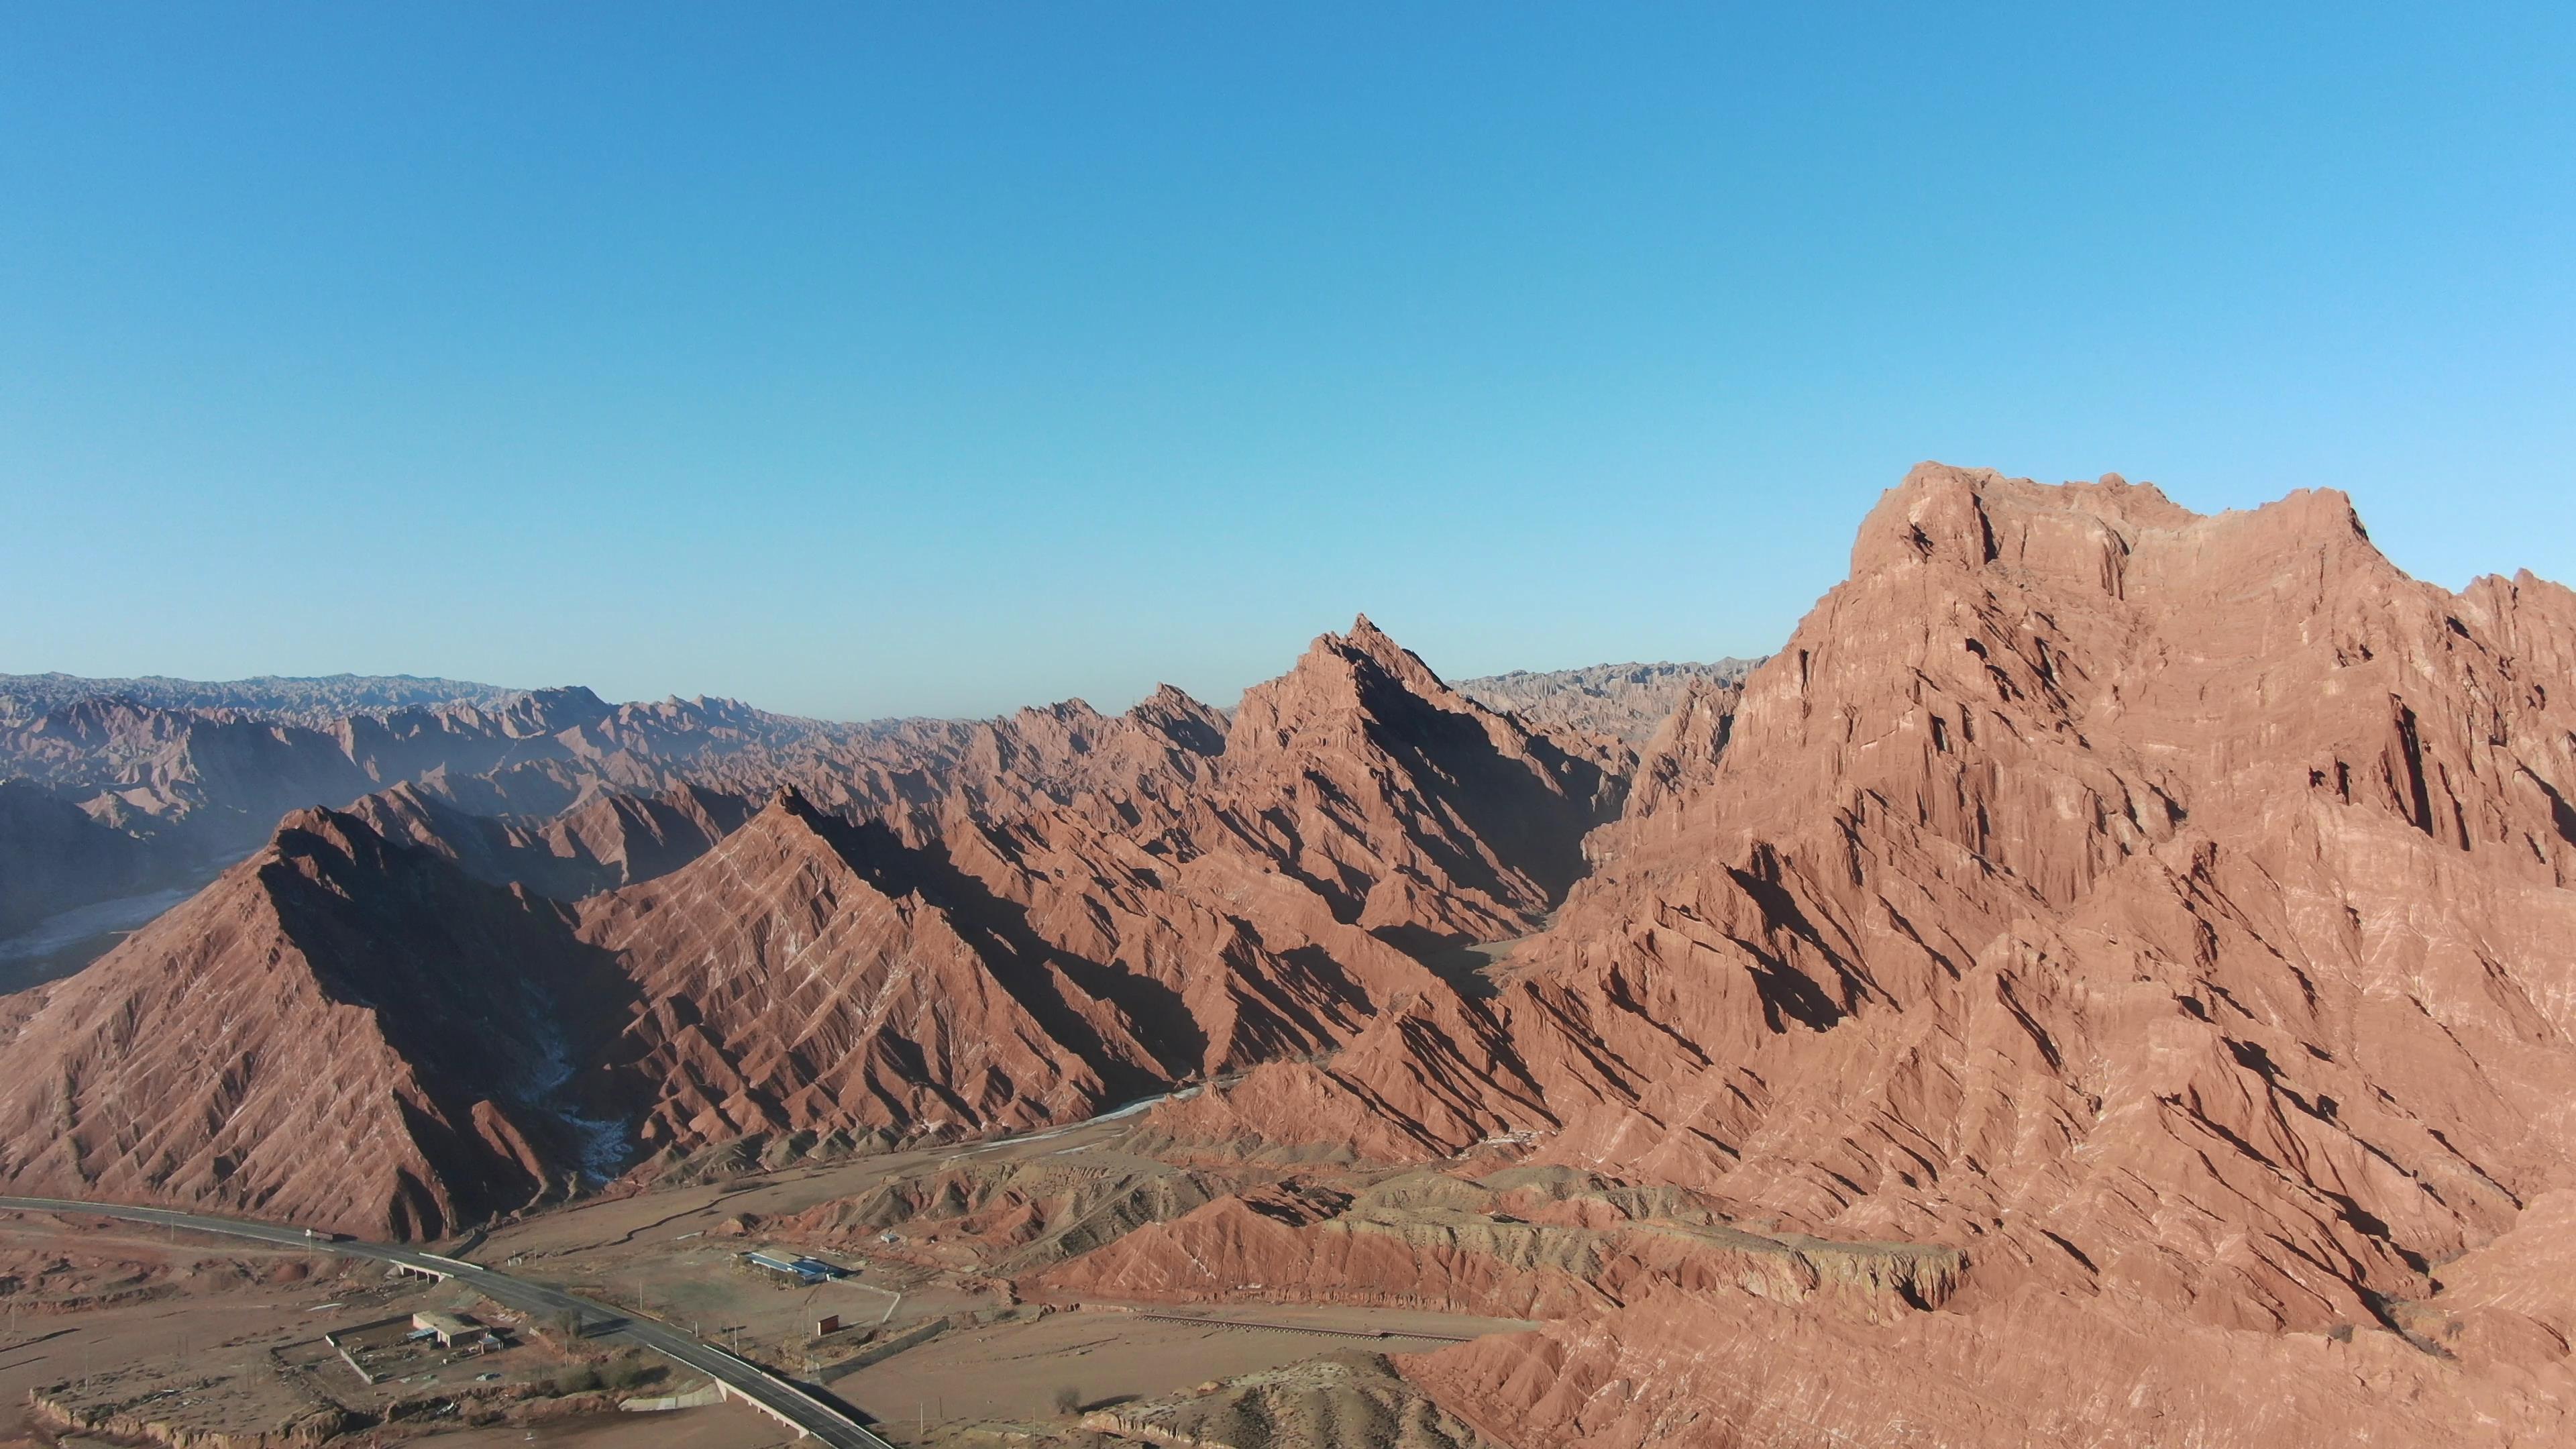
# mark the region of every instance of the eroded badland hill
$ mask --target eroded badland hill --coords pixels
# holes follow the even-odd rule
[[[11,807],[64,839],[130,811],[207,840],[293,808],[253,856],[74,976],[0,1001],[0,1181],[16,1192],[188,1204],[378,1236],[438,1238],[480,1223],[531,1256],[600,1203],[666,1201],[736,1236],[859,1257],[996,1305],[1413,1312],[1529,1327],[1249,1373],[1066,1416],[1051,1432],[1176,1444],[2541,1445],[2576,1436],[2576,1148],[2566,1104],[2576,1098],[2576,594],[2525,574],[2452,593],[2405,577],[2331,491],[2205,518],[2117,478],[2060,487],[1926,464],[1864,520],[1845,581],[1758,667],[1448,683],[1363,618],[1221,713],[1170,689],[1115,717],[1074,702],[982,723],[819,726],[712,701],[612,707],[578,692],[398,708],[335,729],[95,701],[10,727],[39,781],[113,768],[124,782],[78,822],[32,797]],[[1058,1148],[978,1146],[1173,1094]],[[102,846],[95,868],[130,883],[150,867]],[[764,1212],[697,1202],[767,1182]]]

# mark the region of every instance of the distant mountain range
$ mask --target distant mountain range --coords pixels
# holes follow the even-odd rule
[[[0,676],[0,938],[96,902],[195,883],[262,844],[281,815],[309,805],[344,807],[364,795],[408,784],[423,803],[534,831],[603,796],[644,798],[686,786],[761,795],[789,783],[844,812],[918,809],[959,779],[970,793],[995,788],[967,757],[977,741],[999,739],[979,722],[912,719],[843,725],[774,714],[726,699],[610,704],[583,687],[530,690],[407,675],[193,681],[161,677],[101,679],[45,674]],[[1711,665],[1627,665],[1470,681],[1461,691],[1549,727],[1638,741],[1691,678],[1738,679],[1740,663]],[[1101,717],[1074,701],[1020,716],[1080,735]],[[1166,691],[1203,734],[1222,735],[1229,715]]]
[[[236,710],[314,727],[348,715],[403,707],[461,703],[495,708],[524,691],[473,682],[402,675],[261,676],[229,681],[197,681],[164,676],[93,678],[51,672],[39,674],[0,674],[0,725],[28,720],[85,699],[111,697],[162,709]]]
[[[404,675],[259,676],[227,681],[202,681],[163,676],[109,678],[52,673],[0,675],[0,725],[23,722],[83,700],[113,698],[164,710],[227,710],[320,729],[350,715],[380,713],[401,708],[464,704],[495,711],[531,690],[445,678]],[[1455,681],[1454,687],[1473,698],[1532,720],[1640,740],[1669,712],[1689,679],[1699,677],[1733,683],[1761,661],[1730,658],[1710,662],[1606,664],[1544,672],[1520,671]]]
[[[1456,689],[1492,708],[1510,711],[1531,724],[1609,735],[1642,745],[1675,710],[1695,679],[1726,687],[1738,686],[1760,661],[1728,657],[1712,662],[1606,664],[1546,672],[1517,671],[1453,682]]]

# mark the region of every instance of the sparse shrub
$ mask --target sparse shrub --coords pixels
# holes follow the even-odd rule
[[[2354,1325],[2347,1323],[2337,1325],[2329,1331],[2328,1338],[2337,1343],[2348,1343],[2353,1340],[2355,1332]]]
[[[1056,1388],[1052,1397],[1053,1407],[1057,1414],[1073,1414],[1082,1407],[1083,1397],[1079,1389],[1071,1384]]]
[[[601,1371],[600,1378],[606,1387],[620,1390],[638,1387],[655,1377],[655,1370],[636,1356],[629,1354],[614,1360]]]
[[[587,1365],[575,1365],[559,1371],[553,1381],[556,1394],[566,1395],[596,1390],[601,1387],[601,1378],[597,1369]]]

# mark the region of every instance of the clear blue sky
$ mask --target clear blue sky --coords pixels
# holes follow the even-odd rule
[[[15,5],[0,8],[0,670],[209,675],[356,670],[589,684],[616,698],[711,692],[826,716],[985,712],[1076,693],[1115,707],[1165,678],[1221,703],[1363,609],[1446,673],[1768,651],[1844,569],[1852,530],[1877,493],[1925,457],[2056,479],[2118,470],[2209,510],[2316,484],[2346,488],[2398,562],[2446,585],[2516,566],[2576,577],[2576,7],[1915,7],[1107,5]]]

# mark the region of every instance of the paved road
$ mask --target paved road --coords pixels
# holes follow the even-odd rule
[[[499,1304],[540,1317],[568,1311],[580,1316],[585,1334],[647,1346],[708,1376],[833,1449],[894,1449],[844,1410],[745,1360],[658,1321],[637,1317],[552,1287],[515,1278],[462,1260],[400,1246],[362,1241],[314,1239],[302,1230],[247,1220],[144,1207],[37,1198],[0,1197],[0,1210],[75,1212],[240,1237],[301,1248],[318,1248],[436,1273],[466,1284]],[[1192,1097],[1202,1088],[1193,1086],[1135,1101],[1081,1122],[965,1145],[955,1155],[971,1155],[1060,1137],[1081,1129],[1138,1115],[1165,1100]]]
[[[510,1277],[460,1260],[405,1247],[361,1241],[312,1239],[302,1230],[243,1220],[150,1208],[37,1198],[0,1197],[0,1210],[72,1212],[233,1236],[306,1249],[320,1249],[387,1262],[451,1278],[510,1308],[540,1316],[570,1311],[579,1317],[587,1334],[646,1346],[705,1374],[833,1449],[893,1449],[846,1413],[771,1373],[665,1324],[629,1315],[554,1288]]]

